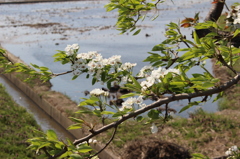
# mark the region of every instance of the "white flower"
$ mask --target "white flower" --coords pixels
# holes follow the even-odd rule
[[[99,54],[97,51],[89,51],[88,53],[89,59],[91,59]]]
[[[231,147],[231,151],[236,152],[238,151],[238,147],[235,145]]]
[[[129,98],[125,101],[122,103],[122,107],[118,110],[123,111],[125,109],[132,109],[134,104],[135,102],[136,104],[136,98],[131,98],[133,97]]]
[[[230,150],[229,150],[224,153],[228,156],[232,155],[232,151]]]
[[[113,65],[120,64],[121,62],[121,56],[119,55],[115,55],[111,57],[108,59],[108,64]]]
[[[148,88],[152,86],[152,83],[151,83],[147,81],[142,81],[140,84],[142,88],[142,91],[144,91],[148,89]]]
[[[92,69],[96,68],[97,67],[97,63],[93,61],[90,61],[88,64],[89,68]]]
[[[133,69],[131,68],[135,66],[138,64],[134,63],[130,63],[128,62],[123,64],[122,64],[120,68],[119,69],[120,71],[125,70]]]
[[[143,101],[143,96],[139,96],[136,100],[136,104],[141,104]]]
[[[73,55],[75,51],[76,52],[79,48],[79,45],[77,44],[73,44],[71,45],[67,45],[67,47],[65,49],[66,54],[69,56]]]
[[[93,140],[93,142],[91,143],[96,144],[97,142],[97,140]]]
[[[147,76],[147,80],[149,87],[153,85],[155,82],[155,78],[153,76],[149,76],[148,78]]]
[[[93,90],[90,92],[90,95],[101,96],[99,95],[108,96],[109,94],[109,93],[101,89],[97,88]]]
[[[72,44],[72,49],[76,50],[79,49],[79,45],[77,44]]]
[[[81,71],[77,69],[73,71],[73,75],[75,75],[79,76],[81,73]]]
[[[140,71],[138,74],[138,77],[147,77],[148,76],[148,72],[152,71],[153,69],[153,67],[151,66],[144,66]]]
[[[146,105],[147,104],[143,103],[141,104],[140,105],[141,109],[142,108],[146,107]]]
[[[157,126],[153,123],[151,127],[150,126],[151,132],[152,134],[153,132],[153,134],[158,132],[158,130]]]
[[[89,141],[89,145],[91,143],[96,144],[97,142],[97,140],[89,139],[88,143]]]

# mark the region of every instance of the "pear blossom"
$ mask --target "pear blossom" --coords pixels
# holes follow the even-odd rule
[[[158,132],[158,130],[157,126],[153,123],[151,127],[150,126],[151,132],[152,134],[153,132],[153,134]]]
[[[90,95],[98,96],[102,95],[105,96],[109,96],[109,92],[107,92],[101,89],[97,88],[93,90],[90,92]]]
[[[89,139],[88,143],[89,141],[89,145],[91,143],[96,144],[97,142],[97,140]]]
[[[135,104],[136,99],[131,97],[132,98],[129,98],[125,101],[122,103],[122,107],[118,110],[123,111],[125,109],[132,109],[133,107],[134,102]]]
[[[116,65],[121,63],[121,56],[119,55],[115,55],[111,57],[108,59],[108,64],[112,65]]]
[[[231,147],[231,151],[236,152],[238,151],[238,147],[235,145]]]
[[[232,155],[232,151],[230,150],[228,150],[224,153],[228,156]]]
[[[73,71],[73,75],[75,75],[79,76],[81,73],[81,71],[77,69]]]
[[[233,158],[235,154],[240,152],[239,151],[239,150],[237,146],[235,144],[234,146],[230,146],[232,147],[228,149],[225,153],[227,156],[233,156]]]
[[[180,71],[177,69],[169,69],[167,70],[164,68],[159,67],[158,69],[154,70],[153,69],[151,73],[146,79],[146,81],[142,81],[140,84],[142,88],[142,89],[140,90],[145,91],[157,82],[157,83],[161,82],[161,78],[162,78],[170,72],[174,73],[175,74],[180,74]]]
[[[136,100],[136,104],[141,104],[143,101],[143,96],[139,96]]]
[[[140,71],[138,74],[138,77],[147,77],[150,75],[148,73],[154,69],[152,66],[146,65],[148,66],[144,66]]]
[[[139,104],[140,107],[143,108],[147,106],[145,103],[143,103]]]
[[[226,25],[229,26],[234,26],[234,28],[240,28],[240,5],[236,6],[234,6],[232,10],[228,16],[226,18]]]
[[[143,96],[138,96],[140,97],[135,98],[137,97],[131,97],[127,99],[127,100],[122,103],[122,107],[118,110],[123,111],[125,109],[132,109],[135,103],[136,104],[140,106],[140,107],[144,107],[147,105],[143,103]]]
[[[119,67],[119,71],[127,70],[131,69],[138,64],[134,63],[131,63],[127,62],[123,64],[122,64],[120,68]]]
[[[67,47],[65,49],[66,55],[70,56],[74,54],[79,48],[79,45],[77,44],[73,44],[71,45],[67,45]]]

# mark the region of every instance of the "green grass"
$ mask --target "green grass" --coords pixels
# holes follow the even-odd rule
[[[216,132],[221,132],[226,131],[233,128],[237,125],[239,125],[235,122],[227,118],[221,116],[214,113],[210,113],[206,112],[201,109],[199,109],[194,113],[190,115],[191,117],[190,119],[182,118],[178,119],[168,123],[169,125],[170,126],[174,128],[179,130],[185,134],[184,137],[189,138],[193,138],[198,137],[203,133],[210,130],[210,129]]]
[[[0,148],[1,146],[0,157],[2,159],[30,159],[37,158],[34,152],[26,149],[28,147],[28,143],[26,143],[26,140],[34,136],[34,133],[32,129],[35,128],[40,129],[33,117],[32,115],[27,112],[25,108],[21,107],[14,102],[7,92],[6,92],[4,87],[0,84],[0,110],[1,108],[0,117]]]
[[[236,84],[230,91],[227,90],[224,94],[224,95],[222,99],[221,98],[218,105],[218,109],[221,111],[225,109],[239,110],[240,92],[239,94],[240,90],[240,84]],[[238,73],[240,70],[240,59],[238,60],[234,63],[233,69],[234,68]],[[231,76],[229,77],[234,77],[235,75],[232,71],[228,70],[227,70],[229,75]]]

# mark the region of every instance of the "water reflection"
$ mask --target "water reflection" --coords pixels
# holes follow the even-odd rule
[[[33,115],[38,124],[39,125],[40,125],[43,131],[45,131],[51,129],[55,131],[56,132],[59,139],[64,139],[68,138],[73,141],[74,139],[74,137],[68,133],[67,132],[65,129],[58,124],[48,115],[41,109],[30,99],[20,90],[10,82],[3,76],[1,74],[0,79],[0,83],[1,83],[5,86],[6,90],[12,97],[15,101],[17,103],[21,106],[27,109],[27,111]]]

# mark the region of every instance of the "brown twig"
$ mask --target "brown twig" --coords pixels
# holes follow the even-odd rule
[[[235,74],[237,74],[236,70],[235,70],[230,66],[229,66],[222,56],[219,50],[217,48],[215,49],[216,51],[217,57],[216,57],[218,60],[220,62],[229,69]]]
[[[98,155],[99,154],[111,143],[114,138],[117,131],[117,125],[114,129],[114,131],[110,139],[105,145],[103,148],[93,155],[87,158],[91,158]]]
[[[58,76],[67,74],[73,72],[72,69],[71,71],[67,71],[62,73],[54,73],[50,76]]]

